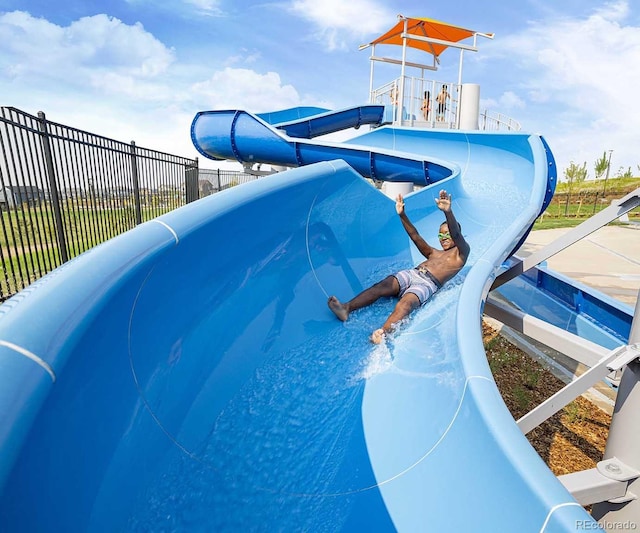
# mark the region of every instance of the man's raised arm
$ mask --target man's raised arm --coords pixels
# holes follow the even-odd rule
[[[451,237],[458,249],[459,254],[466,260],[470,252],[470,247],[464,238],[461,232],[460,226],[456,219],[451,207],[451,195],[444,190],[441,190],[438,198],[435,199],[438,208],[443,211]]]
[[[428,258],[434,249],[429,245],[419,233],[407,216],[404,209],[404,201],[402,195],[398,194],[396,201],[396,209],[404,228],[408,235],[425,258]]]

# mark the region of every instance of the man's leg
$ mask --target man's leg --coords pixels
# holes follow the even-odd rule
[[[394,310],[384,323],[383,327],[373,332],[370,340],[376,344],[379,344],[382,340],[385,334],[393,330],[396,324],[404,318],[408,316],[411,312],[420,306],[420,300],[414,293],[405,293],[396,305]]]
[[[397,296],[400,290],[400,286],[395,276],[391,275],[360,293],[351,300],[345,303],[341,303],[335,296],[331,296],[328,301],[328,306],[340,320],[346,321],[351,311],[370,305],[382,297],[388,297]]]

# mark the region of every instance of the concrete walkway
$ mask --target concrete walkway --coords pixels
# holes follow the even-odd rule
[[[596,231],[584,239],[574,244],[547,260],[548,267],[598,290],[634,308],[640,288],[640,224],[606,226]],[[572,228],[561,228],[546,230],[532,231],[517,254],[523,257],[529,255],[567,233]]]

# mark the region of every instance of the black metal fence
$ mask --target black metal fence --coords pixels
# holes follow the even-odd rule
[[[257,176],[249,174],[233,171],[228,171],[216,169],[199,169],[199,197],[204,197],[219,191],[257,179]]]
[[[10,107],[0,107],[0,301],[4,300],[63,263],[92,247],[139,224],[204,196],[256,177],[233,171],[199,170],[197,159],[190,159],[127,144],[49,121],[42,112],[35,116]]]

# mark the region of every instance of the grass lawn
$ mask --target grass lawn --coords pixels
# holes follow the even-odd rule
[[[612,201],[623,197],[640,187],[640,178],[615,178],[608,180],[606,198],[603,196],[604,180],[573,183],[570,188],[568,183],[564,182],[558,183],[552,200],[545,211],[534,223],[533,230],[574,227],[611,205]],[[635,209],[628,213],[630,220],[640,222],[640,209]],[[615,221],[610,224],[623,224]]]

